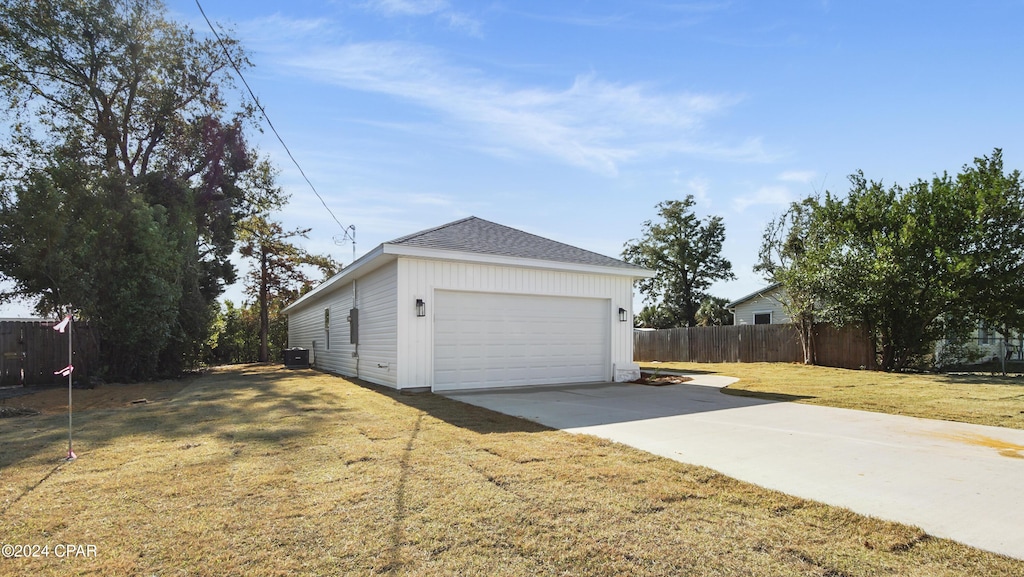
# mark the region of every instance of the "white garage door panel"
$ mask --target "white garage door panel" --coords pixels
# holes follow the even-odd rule
[[[436,291],[434,311],[434,390],[443,390],[524,385],[603,381],[609,379],[609,304],[607,300],[523,295]]]

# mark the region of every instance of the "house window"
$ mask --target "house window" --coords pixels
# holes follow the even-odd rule
[[[324,312],[324,326],[326,342],[326,349],[329,350],[330,348],[330,309],[325,307]]]
[[[772,312],[765,312],[763,313],[754,313],[754,325],[760,325],[771,324],[772,320]]]

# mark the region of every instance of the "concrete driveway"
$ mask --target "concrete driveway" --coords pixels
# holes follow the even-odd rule
[[[630,384],[595,384],[445,393],[450,398],[571,432],[599,436],[678,461],[710,467],[732,477],[789,494],[847,508],[862,514],[918,526],[928,533],[1024,560],[1024,431],[741,397],[721,393],[719,389],[736,379],[697,375],[691,383],[658,387]]]

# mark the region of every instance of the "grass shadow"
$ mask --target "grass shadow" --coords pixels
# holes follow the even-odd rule
[[[449,398],[443,395],[430,392],[404,392],[351,377],[339,377],[363,388],[394,400],[394,401],[423,412],[449,424],[481,434],[493,434],[552,431],[552,428],[535,422],[469,403]]]
[[[796,395],[779,393],[761,392],[742,389],[734,389],[726,387],[721,390],[723,394],[727,395],[760,399],[776,402],[795,402],[805,400],[811,400],[819,397],[808,395]]]
[[[941,374],[940,379],[951,384],[963,385],[978,384],[992,385],[1013,386],[1024,386],[1024,374],[1020,374],[1003,376],[991,373],[987,374],[970,373],[956,374]]]
[[[302,378],[301,371],[291,372],[267,366],[255,365],[228,372],[214,372],[194,381],[166,400],[122,407],[74,411],[72,433],[76,447],[87,446],[96,449],[114,445],[121,439],[150,435],[175,444],[186,444],[194,437],[213,436],[231,443],[247,443],[259,446],[276,446],[307,434],[323,419],[339,419],[345,414],[347,408],[318,393],[319,389],[307,392],[288,388],[289,379]],[[40,450],[57,446],[68,437],[67,414],[34,415],[0,420],[0,470],[37,456]]]

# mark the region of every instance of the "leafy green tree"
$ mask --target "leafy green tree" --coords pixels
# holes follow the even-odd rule
[[[733,324],[733,314],[724,306],[729,303],[728,299],[717,297],[708,297],[702,301],[696,313],[696,321],[698,326],[723,326]]]
[[[661,305],[648,304],[635,316],[635,326],[639,328],[660,329],[672,328],[674,326],[672,320],[666,313],[664,309]]]
[[[827,193],[821,202],[811,199],[795,206],[767,229],[759,269],[782,283],[822,320],[838,323],[859,323],[874,337],[880,368],[899,371],[928,358],[934,352],[934,343],[942,337],[961,337],[980,318],[1005,331],[1022,326],[1024,277],[1024,197],[1020,172],[1005,174],[999,149],[990,157],[977,158],[954,179],[945,173],[904,187],[867,180],[860,171],[850,177],[851,189],[844,198]]]
[[[229,58],[244,66],[246,59],[237,42],[227,37],[223,45],[197,39],[190,29],[165,18],[163,5],[155,0],[49,0],[10,0],[0,4],[0,90],[4,97],[7,134],[0,160],[5,177],[0,186],[0,273],[14,283],[13,295],[36,299],[39,314],[55,314],[74,307],[100,331],[102,351],[111,376],[142,378],[176,371],[196,360],[209,331],[217,297],[236,276],[229,259],[234,249],[234,226],[248,202],[237,181],[253,164],[242,134],[245,109],[229,117],[221,87],[230,85]]]
[[[223,307],[216,315],[215,328],[211,341],[211,345],[206,362],[213,364],[228,364],[257,362],[259,357],[259,325],[258,312],[255,307],[243,305],[239,307],[229,300],[225,300]]]
[[[965,167],[956,177],[955,188],[956,197],[966,202],[968,229],[961,238],[965,255],[964,262],[958,273],[969,280],[962,296],[977,317],[1008,338],[1012,332],[1024,333],[1024,179],[1018,170],[1006,173],[1004,169],[1001,150],[996,149],[991,156],[976,158],[973,165]]]
[[[816,363],[814,335],[814,326],[817,319],[817,304],[822,272],[821,263],[814,259],[827,253],[813,250],[821,240],[817,237],[813,219],[819,206],[817,199],[809,198],[799,202],[793,203],[786,212],[769,222],[764,233],[755,272],[760,272],[770,283],[780,283],[785,289],[781,303],[797,329],[803,351],[805,364],[811,365]]]
[[[710,296],[706,291],[714,281],[734,279],[731,263],[721,255],[725,234],[722,218],[717,216],[699,220],[692,210],[696,202],[691,194],[686,199],[665,201],[656,205],[661,222],[647,221],[643,223],[643,237],[626,242],[623,256],[626,261],[654,270],[657,274],[654,278],[639,281],[639,287],[647,303],[660,305],[673,326],[696,326],[696,314],[701,302]]]
[[[832,274],[822,291],[822,317],[839,322],[855,321],[864,325],[876,338],[881,367],[886,370],[902,370],[930,353],[932,345],[947,332],[946,319],[961,317],[966,305],[960,293],[966,278],[961,274],[963,261],[960,243],[967,214],[949,176],[937,176],[930,182],[920,180],[905,189],[899,186],[885,187],[879,182],[869,181],[858,173],[850,177],[852,187],[846,199],[827,196],[821,210],[827,241],[821,245],[823,270]]]

